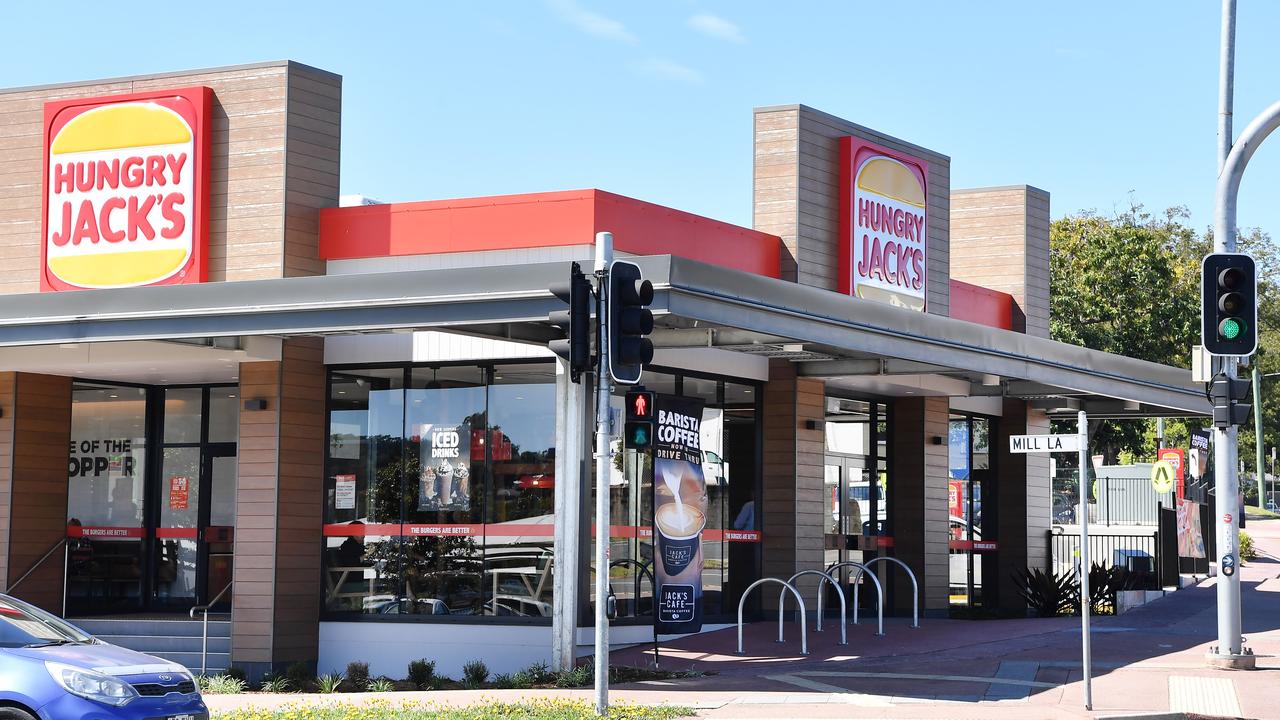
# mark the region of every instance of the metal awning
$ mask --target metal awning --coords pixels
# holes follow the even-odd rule
[[[1115,404],[1114,416],[1153,414],[1207,414],[1210,407],[1188,371],[957,320],[866,301],[815,288],[671,256],[634,257],[655,287],[654,310],[661,326],[655,338],[659,345],[711,346],[796,360],[802,374],[825,377],[872,372],[937,372],[974,380],[974,394],[1003,394],[1029,398],[1069,398]],[[125,289],[0,296],[0,347],[90,342],[269,335],[282,337],[422,329],[446,329],[491,337],[541,343],[556,335],[546,321],[547,312],[564,307],[546,288],[567,275],[566,263],[325,276]],[[978,377],[999,375],[1002,387],[983,391]]]

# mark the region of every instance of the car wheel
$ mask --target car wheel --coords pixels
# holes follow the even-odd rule
[[[0,707],[0,720],[36,720],[35,716],[21,709],[12,707]]]

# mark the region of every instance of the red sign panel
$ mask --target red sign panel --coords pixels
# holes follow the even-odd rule
[[[204,282],[207,277],[209,162],[211,148],[212,91],[205,86],[181,89],[47,102],[44,107],[43,198],[40,287],[44,291],[129,287]]]
[[[169,508],[172,510],[185,510],[189,509],[190,478],[179,476],[174,476],[169,478]]]

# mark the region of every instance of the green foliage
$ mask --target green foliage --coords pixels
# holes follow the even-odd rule
[[[463,669],[463,683],[466,688],[477,688],[484,684],[488,679],[489,675],[489,671],[486,664],[479,660],[474,660],[464,664]]]
[[[340,674],[326,674],[320,676],[316,679],[317,691],[323,694],[329,694],[336,693],[344,680],[344,676]]]
[[[367,686],[370,680],[369,669],[368,663],[352,661],[348,664],[346,670],[346,678],[350,681],[350,685],[356,688],[363,688]]]
[[[368,681],[365,686],[368,692],[391,692],[395,690],[394,682],[388,678],[382,677]]]
[[[198,676],[197,681],[201,694],[238,694],[244,692],[246,685],[245,681],[227,674],[221,674],[212,676]]]
[[[292,687],[301,690],[307,687],[315,678],[311,667],[308,663],[299,661],[289,665],[286,671],[286,677]]]
[[[262,681],[260,685],[261,691],[267,693],[286,693],[291,691],[292,687],[288,678],[281,676],[267,675]]]
[[[555,682],[556,687],[563,688],[583,687],[594,684],[594,665],[591,661],[577,666],[573,669],[559,673]]]
[[[1249,534],[1243,531],[1239,531],[1239,557],[1242,562],[1251,561],[1255,560],[1258,556],[1254,542]]]
[[[1050,279],[1051,291],[1051,337],[1055,340],[1169,365],[1189,367],[1191,346],[1199,343],[1200,267],[1203,256],[1213,249],[1212,232],[1199,232],[1187,225],[1188,212],[1178,206],[1155,216],[1136,203],[1127,209],[1108,218],[1089,211],[1068,216],[1051,223]],[[1263,372],[1280,372],[1280,249],[1268,234],[1257,228],[1240,232],[1238,250],[1252,254],[1258,263],[1259,290],[1260,364]],[[1092,431],[1091,447],[1111,462],[1153,458],[1156,450],[1153,421],[1106,421]],[[1280,383],[1264,387],[1263,426],[1266,430],[1265,446],[1280,445]],[[1205,420],[1166,421],[1166,446],[1188,448],[1190,429],[1204,427]],[[1249,469],[1254,465],[1254,427],[1250,422],[1240,430],[1241,458]],[[1063,458],[1064,465],[1074,466],[1073,458]],[[1065,429],[1055,422],[1055,433]]]
[[[1075,583],[1073,574],[1052,575],[1038,569],[1017,570],[1013,574],[1013,579],[1019,595],[1039,617],[1052,617],[1073,613],[1074,598],[1078,596],[1078,587],[1072,592]]]
[[[242,682],[247,684],[247,674],[243,668],[233,666],[228,669],[225,674],[229,677],[234,678]]]
[[[431,660],[422,659],[413,661],[408,664],[408,680],[418,687],[423,689],[427,688],[435,677],[435,672],[436,662]]]

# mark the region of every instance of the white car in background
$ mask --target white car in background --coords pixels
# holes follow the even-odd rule
[[[703,452],[703,458],[702,467],[704,475],[704,479],[707,485],[723,485],[727,484],[729,466],[717,452],[707,450]]]

